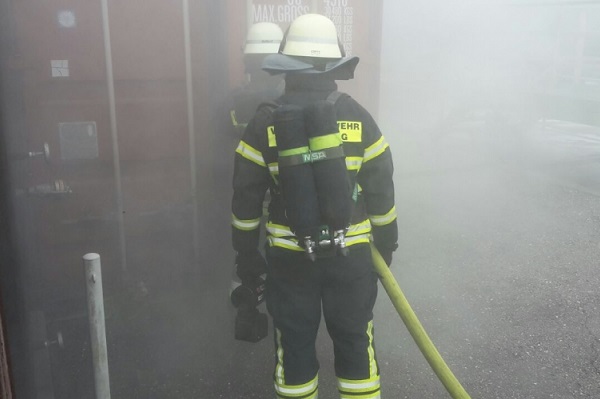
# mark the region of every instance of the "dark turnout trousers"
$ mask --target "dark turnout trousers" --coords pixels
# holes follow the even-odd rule
[[[279,398],[318,398],[318,373],[319,365],[316,355],[315,341],[322,313],[334,346],[335,368],[341,398],[379,398],[379,370],[375,355],[373,331],[373,309],[377,294],[377,277],[373,268],[369,246],[365,244],[350,246],[350,254],[346,257],[339,256],[319,259],[313,262],[308,260],[304,252],[269,248],[267,252],[268,268],[266,297],[268,309],[274,320],[276,356],[276,366],[274,374],[275,388]]]

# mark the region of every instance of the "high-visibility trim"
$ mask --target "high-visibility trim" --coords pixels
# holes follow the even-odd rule
[[[339,134],[343,142],[351,142],[358,143],[362,142],[362,122],[358,121],[337,121]]]
[[[394,205],[389,212],[384,215],[369,215],[370,220],[373,226],[383,226],[388,224],[392,222],[397,218],[396,208]]]
[[[340,392],[340,399],[381,399],[381,394],[380,390],[376,390],[378,391],[361,394],[347,394],[343,392]]]
[[[300,399],[316,399],[318,395],[318,376],[315,376],[312,380],[306,383],[299,385],[289,385],[279,384],[276,379],[274,385],[278,398],[285,399],[290,399],[295,398]]]
[[[276,162],[268,164],[268,167],[271,174],[272,175],[274,176],[279,174],[279,166],[278,162]]]
[[[267,222],[266,229],[268,234],[269,234],[274,237],[289,237],[294,235],[290,228],[287,226],[276,224],[271,222]]]
[[[276,137],[274,129],[274,126],[269,126],[267,127],[267,131],[268,143],[269,147],[275,147],[277,146]]]
[[[342,399],[373,399],[380,398],[380,381],[378,376],[376,377],[364,380],[349,380],[338,378],[338,390]]]
[[[276,342],[276,356],[277,362],[275,368],[274,378],[275,380],[275,384],[284,385],[285,381],[285,374],[283,364],[283,356],[284,352],[283,348],[281,344],[281,331],[277,328],[275,328]]]
[[[360,235],[367,234],[371,231],[371,223],[369,219],[368,219],[356,224],[350,226],[346,234],[347,239],[349,237]]]
[[[296,238],[280,237],[269,235],[268,240],[270,247],[278,247],[299,252],[303,252],[305,250],[298,244],[298,240]],[[370,233],[365,234],[360,234],[352,236],[346,236],[345,242],[347,247],[358,244],[364,243],[368,244],[370,241]]]
[[[365,243],[369,243],[370,241],[370,234],[362,234],[364,235],[359,235],[350,237],[346,237],[345,242],[347,247],[358,244]]]
[[[260,218],[243,220],[242,219],[238,219],[235,215],[232,214],[232,224],[236,229],[245,231],[249,231],[257,229],[260,227]]]
[[[326,135],[313,137],[309,138],[309,146],[311,151],[318,151],[329,148],[337,147],[343,144],[341,137],[338,133],[333,133]]]
[[[241,141],[236,149],[236,153],[240,154],[243,157],[253,162],[262,167],[267,167],[263,157],[262,153],[243,141]]]
[[[369,338],[368,352],[369,356],[370,376],[371,379],[377,378],[378,381],[379,372],[378,365],[375,356],[375,351],[373,343],[374,339],[373,334],[373,319],[368,324],[367,331],[367,335]]]
[[[340,378],[338,378],[338,389],[343,390],[349,391],[360,392],[371,391],[380,387],[380,379],[378,375],[377,377],[361,380],[351,380]]]
[[[296,239],[289,239],[270,236],[268,238],[269,245],[273,247],[278,247],[287,249],[299,252],[303,252],[304,250],[298,243]]]
[[[237,127],[238,126],[238,122],[237,122],[235,110],[232,109],[230,112],[230,115],[233,126]]]
[[[368,351],[369,363],[369,378],[361,380],[351,380],[338,377],[338,390],[342,399],[375,399],[380,398],[380,382],[378,366],[375,357],[375,353],[373,343],[373,321],[371,320],[367,325],[367,329],[366,333],[369,339],[367,351]]]
[[[304,147],[300,147],[284,150],[282,150],[278,152],[279,157],[282,157],[296,155],[302,154],[309,153],[309,147],[307,146],[302,146]]]
[[[348,157],[348,155],[345,159],[346,164],[346,168],[349,170],[356,170],[356,171],[360,170],[363,161],[363,157]]]
[[[383,153],[389,146],[384,137],[383,136],[373,144],[367,148],[366,148],[364,152],[363,163],[365,163],[373,159]]]

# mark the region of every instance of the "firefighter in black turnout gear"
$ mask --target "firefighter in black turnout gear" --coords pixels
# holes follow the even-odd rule
[[[223,111],[219,116],[219,132],[212,147],[216,152],[214,159],[215,163],[215,173],[214,180],[218,188],[217,201],[217,210],[224,201],[229,201],[231,197],[231,181],[232,169],[231,154],[235,149],[246,127],[247,123],[251,120],[260,104],[276,99],[283,93],[284,81],[278,76],[271,76],[260,68],[266,55],[277,53],[284,33],[277,24],[268,22],[258,22],[249,27],[243,49],[244,70],[247,80],[243,85],[234,89],[227,97],[222,107]],[[230,212],[227,212],[227,220]],[[227,178],[223,178],[224,174]]]
[[[334,346],[335,368],[341,398],[380,398],[379,369],[375,353],[373,311],[377,293],[377,278],[372,264],[369,242],[373,241],[389,265],[397,245],[397,227],[392,176],[393,166],[390,149],[371,115],[350,96],[338,92],[335,81],[352,79],[359,58],[345,56],[332,21],[322,15],[306,14],[293,21],[283,39],[279,53],[266,57],[262,68],[273,74],[285,74],[286,93],[274,102],[262,105],[248,125],[236,151],[232,208],[233,246],[237,253],[237,272],[249,293],[256,285],[255,280],[266,270],[266,304],[273,319],[276,356],[274,376],[275,390],[278,398],[318,398],[318,365],[315,342],[322,313]],[[266,264],[258,249],[263,197],[268,189],[271,193],[267,231]]]

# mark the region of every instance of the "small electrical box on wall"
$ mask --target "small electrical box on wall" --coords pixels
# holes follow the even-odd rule
[[[96,123],[92,122],[67,122],[59,123],[59,133],[60,141],[61,159],[66,161],[73,160],[78,160],[95,159],[99,156]]]

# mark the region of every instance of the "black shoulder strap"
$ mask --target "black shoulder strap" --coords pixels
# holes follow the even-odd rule
[[[272,111],[277,108],[281,105],[284,104],[278,99],[275,100],[263,102],[257,107],[257,112],[263,108],[267,108],[271,111]]]
[[[340,98],[346,96],[348,96],[348,94],[337,91],[332,91],[334,92],[330,93],[326,99],[326,101],[330,102],[331,104],[335,105]]]

